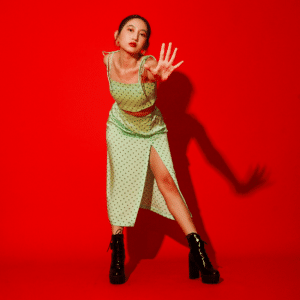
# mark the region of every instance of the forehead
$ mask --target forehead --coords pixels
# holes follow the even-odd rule
[[[143,30],[147,31],[147,27],[146,23],[142,20],[138,18],[135,18],[130,20],[125,24],[126,28],[128,26],[133,26],[141,30]]]

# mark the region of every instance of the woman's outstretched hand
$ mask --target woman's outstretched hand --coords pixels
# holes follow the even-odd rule
[[[175,59],[176,55],[178,49],[176,47],[171,58],[170,60],[172,43],[169,43],[167,52],[165,58],[164,57],[165,49],[165,45],[163,42],[160,53],[160,57],[158,63],[155,67],[145,63],[144,67],[152,73],[155,79],[162,81],[166,81],[167,79],[175,69],[179,67],[183,62],[183,61],[180,62],[174,66],[172,65]]]

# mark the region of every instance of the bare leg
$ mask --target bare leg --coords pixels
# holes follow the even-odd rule
[[[120,226],[111,225],[113,226],[111,226],[112,228],[112,234],[122,234],[123,232],[124,227]]]
[[[189,212],[181,197],[177,188],[170,174],[154,147],[151,147],[150,154],[150,167],[152,171],[157,182],[158,187],[164,197],[168,208],[171,213],[183,231],[185,235],[193,232],[197,233],[196,229]]]

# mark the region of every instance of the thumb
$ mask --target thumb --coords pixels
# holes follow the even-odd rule
[[[153,74],[155,73],[155,68],[154,70],[153,66],[149,66],[146,62],[144,65],[144,68]]]

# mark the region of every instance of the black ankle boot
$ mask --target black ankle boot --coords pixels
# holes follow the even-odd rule
[[[116,235],[112,235],[110,244],[109,248],[110,247],[112,251],[111,258],[111,264],[109,274],[110,283],[115,284],[121,284],[125,283],[124,261],[125,261],[124,239],[124,235],[122,234],[114,234]]]
[[[212,264],[211,264],[207,255],[204,248],[204,241],[202,241],[199,235],[195,233],[191,233],[186,236],[188,241],[190,249],[189,258],[189,278],[194,279],[199,278],[199,271],[201,272],[202,282],[205,283],[218,283],[220,276],[219,272],[213,268]]]

